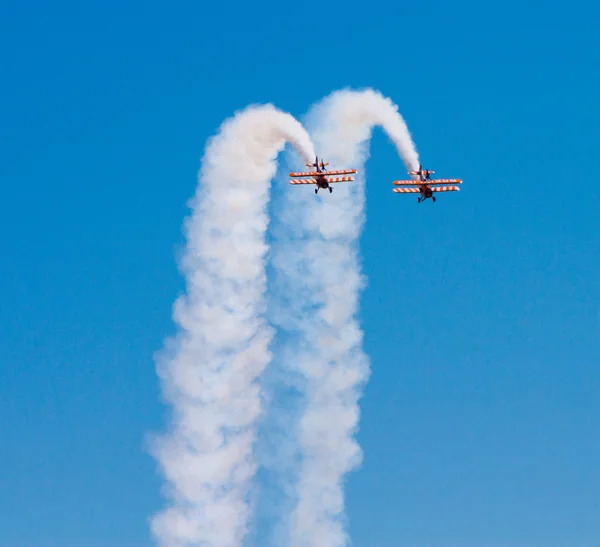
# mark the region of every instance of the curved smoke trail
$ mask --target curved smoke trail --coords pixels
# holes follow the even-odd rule
[[[265,320],[265,238],[270,181],[276,170],[276,156],[288,141],[307,161],[315,156],[309,136],[298,121],[270,105],[248,108],[224,123],[219,132],[208,144],[199,175],[199,186],[192,204],[193,211],[185,226],[187,245],[181,266],[186,279],[187,293],[174,305],[174,319],[179,328],[177,336],[168,343],[157,367],[166,401],[173,406],[172,423],[167,434],[155,442],[153,450],[165,476],[168,507],[152,519],[152,530],[160,545],[167,547],[205,546],[210,547],[239,547],[248,527],[248,487],[257,467],[252,456],[257,418],[261,410],[260,390],[257,382],[270,358],[268,346],[273,333]]]
[[[289,190],[282,206],[273,260],[275,272],[275,322],[290,340],[287,353],[278,357],[284,362],[290,376],[300,376],[305,407],[294,439],[300,461],[297,476],[295,507],[288,522],[288,543],[293,547],[341,547],[347,543],[344,521],[343,476],[360,463],[362,455],[360,448],[354,439],[359,417],[358,401],[369,374],[369,362],[362,350],[362,332],[357,319],[359,295],[363,284],[358,257],[358,240],[364,220],[364,167],[368,154],[368,143],[374,126],[381,126],[391,139],[409,170],[418,168],[418,155],[407,127],[394,104],[375,90],[343,91],[334,93],[311,109],[308,125],[318,150],[333,168],[358,168],[358,182],[345,185],[337,184],[331,197],[328,193],[306,205],[310,195],[294,187]]]

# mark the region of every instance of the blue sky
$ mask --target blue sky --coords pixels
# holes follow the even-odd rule
[[[381,132],[375,132],[368,169],[368,219],[362,242],[364,269],[369,278],[360,313],[374,373],[365,393],[359,439],[365,451],[364,466],[348,480],[347,499],[351,533],[356,547],[590,547],[599,545],[600,363],[600,186],[594,178],[600,129],[598,7],[591,2],[482,4],[474,2],[396,4],[375,0],[364,5],[334,1],[321,4],[156,2],[4,2],[0,8],[0,60],[3,78],[0,123],[2,165],[0,303],[0,545],[10,547],[149,547],[147,518],[161,506],[161,482],[145,449],[145,434],[162,428],[164,414],[152,357],[172,329],[171,304],[184,286],[174,260],[183,243],[181,227],[205,142],[226,116],[252,102],[270,101],[299,117],[328,92],[343,87],[373,86],[398,103],[425,163],[442,176],[464,178],[462,193],[419,205],[415,197],[391,194],[391,180],[403,176],[403,165]]]

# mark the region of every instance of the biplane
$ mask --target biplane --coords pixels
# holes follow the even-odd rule
[[[295,172],[289,173],[289,177],[304,177],[299,179],[290,180],[289,183],[294,185],[301,184],[316,184],[315,193],[316,195],[320,189],[329,189],[330,194],[333,190],[330,184],[335,183],[348,182],[356,180],[351,176],[337,176],[340,175],[350,175],[358,172],[354,169],[328,171],[326,167],[328,164],[316,157],[315,162],[306,164],[307,167],[314,167],[316,171],[300,172]]]
[[[394,185],[401,186],[400,188],[394,188],[392,192],[399,193],[419,193],[418,202],[420,203],[426,199],[431,198],[435,203],[436,199],[433,193],[444,192],[459,191],[460,187],[453,185],[462,183],[461,179],[431,179],[431,174],[434,174],[434,171],[428,170],[424,170],[420,164],[418,171],[409,171],[408,175],[418,175],[418,179],[392,181]]]

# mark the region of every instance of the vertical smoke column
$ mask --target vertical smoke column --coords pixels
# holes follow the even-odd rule
[[[300,377],[305,407],[294,439],[300,460],[296,486],[296,504],[288,523],[289,544],[293,547],[341,547],[347,543],[344,519],[343,476],[361,462],[362,453],[354,438],[359,418],[358,402],[369,373],[369,363],[362,350],[362,331],[356,317],[360,292],[363,284],[358,257],[358,240],[364,221],[364,167],[368,154],[368,143],[374,126],[381,126],[393,142],[409,170],[418,168],[418,156],[406,125],[392,102],[373,90],[359,92],[341,91],[333,94],[311,109],[308,125],[319,152],[335,168],[358,168],[357,183],[336,184],[333,194],[325,193],[316,197],[295,187],[289,189],[282,207],[273,261],[275,272],[275,321],[289,340],[287,352],[276,357],[283,361],[291,378]]]
[[[187,245],[181,265],[186,281],[186,294],[178,299],[174,307],[174,320],[178,326],[178,334],[167,343],[157,367],[166,401],[172,405],[172,422],[166,435],[156,440],[153,450],[166,479],[167,508],[152,519],[152,530],[160,545],[166,547],[239,547],[247,531],[249,515],[248,488],[256,469],[253,454],[256,426],[261,409],[258,380],[271,357],[268,348],[272,333],[265,320],[265,267],[267,215],[270,181],[276,170],[276,156],[288,140],[306,160],[314,157],[314,150],[306,131],[293,117],[268,105],[248,108],[225,122],[218,133],[208,144],[199,175],[199,186],[192,204],[193,211],[185,226]]]

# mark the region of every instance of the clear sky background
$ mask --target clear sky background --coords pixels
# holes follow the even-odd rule
[[[0,546],[5,547],[149,547],[148,517],[161,507],[161,480],[145,447],[145,435],[162,429],[164,417],[152,355],[172,331],[171,304],[184,286],[175,261],[183,240],[181,228],[205,143],[227,116],[250,103],[269,101],[299,117],[318,99],[338,88],[372,86],[396,101],[410,128],[424,163],[442,176],[463,178],[463,191],[418,205],[416,196],[392,195],[391,180],[406,175],[391,143],[377,130],[367,168],[368,218],[361,246],[368,279],[360,313],[373,372],[363,400],[359,440],[366,453],[363,468],[348,479],[347,500],[351,534],[356,547],[597,547],[600,543],[600,219],[600,183],[596,177],[600,139],[598,7],[592,2],[369,2],[280,3],[270,2],[38,2],[13,0],[0,4],[0,250]]]

